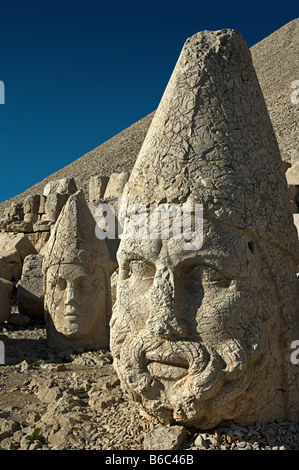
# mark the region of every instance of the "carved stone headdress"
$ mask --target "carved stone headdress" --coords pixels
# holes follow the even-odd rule
[[[105,241],[97,238],[95,234],[95,229],[96,223],[88,207],[82,190],[78,190],[75,194],[71,195],[66,204],[62,210],[50,236],[44,261],[44,268],[45,270],[50,266],[62,264],[77,264],[83,263],[92,266],[100,266],[106,269],[110,273],[110,259],[108,250]]]
[[[204,219],[217,219],[252,232],[274,243],[292,255],[298,255],[297,237],[290,206],[287,186],[278,145],[253,65],[250,52],[241,34],[233,30],[223,30],[218,32],[205,31],[198,33],[186,41],[148,132],[126,188],[127,204],[172,202],[181,203],[190,201],[204,204]]]
[[[148,132],[123,194],[127,206],[138,204],[196,203],[203,204],[204,227],[206,221],[233,227],[248,235],[258,243],[265,278],[272,284],[280,314],[281,328],[282,362],[285,374],[283,386],[290,392],[290,404],[298,402],[298,384],[295,378],[296,372],[290,360],[290,344],[298,335],[296,267],[298,263],[298,239],[293,220],[288,189],[278,145],[253,65],[249,49],[239,32],[232,30],[212,31],[202,31],[186,41]]]

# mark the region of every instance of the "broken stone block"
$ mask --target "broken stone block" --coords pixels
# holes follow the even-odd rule
[[[120,173],[112,173],[111,175],[104,194],[104,199],[115,198],[122,195],[124,187],[127,182],[129,178],[129,172],[122,172]]]
[[[25,198],[23,206],[24,216],[24,222],[30,222],[33,224],[37,221],[38,217],[40,202],[40,195],[36,194],[37,195],[30,195]]]
[[[38,214],[41,215],[45,213],[45,208],[46,198],[47,200],[46,196],[42,195],[40,197],[40,202],[38,210]]]
[[[34,255],[28,255],[25,259],[23,265],[22,275],[20,280],[17,284],[17,303],[20,314],[27,315],[32,320],[44,320],[44,299],[43,276],[42,269],[43,255],[38,254]]]
[[[62,194],[70,194],[68,195],[75,193],[77,190],[76,184],[74,178],[70,177],[66,177],[59,180],[56,180],[48,182],[44,188],[43,192],[43,196],[47,197],[51,194],[59,193]]]
[[[286,177],[288,185],[299,185],[299,162],[297,162],[289,168],[286,172]]]
[[[148,432],[145,437],[143,446],[145,450],[179,450],[187,436],[187,430],[182,426],[173,426],[167,427],[161,424],[154,429]]]
[[[9,298],[6,287],[2,281],[0,281],[0,323],[7,321],[10,315],[11,311],[11,306]]]
[[[107,185],[109,181],[109,176],[102,176],[97,175],[92,177],[91,177],[89,181],[89,201],[98,201],[104,198],[105,191],[107,187]]]
[[[3,278],[9,281],[17,281],[20,279],[22,270],[22,261],[19,254],[15,249],[10,251],[0,251],[0,278]]]
[[[45,247],[48,241],[50,236],[50,232],[49,230],[45,231],[41,231],[37,230],[32,233],[30,233],[26,234],[27,237],[32,244],[36,250],[37,253],[40,253]]]
[[[27,255],[32,254],[38,253],[32,244],[25,234],[21,233],[6,232],[2,232],[0,235],[0,251],[12,251],[16,250],[19,254],[22,261],[24,260]]]
[[[8,221],[12,222],[15,221],[19,221],[23,220],[24,213],[23,208],[23,204],[21,203],[12,203],[10,207],[5,212],[5,217]]]

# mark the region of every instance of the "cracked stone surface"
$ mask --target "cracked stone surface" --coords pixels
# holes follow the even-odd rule
[[[111,314],[110,275],[110,258],[105,242],[95,237],[95,222],[86,202],[82,191],[78,191],[69,198],[60,215],[47,245],[43,266],[45,299],[44,304],[49,345],[52,350],[65,350],[74,348],[95,349],[109,346],[109,322]]]
[[[263,97],[246,43],[237,31],[224,30],[215,32],[203,31],[187,40],[154,117],[124,192],[127,207],[138,203],[147,208],[150,204],[181,207],[185,204],[203,204],[203,245],[187,250],[182,240],[172,236],[165,240],[161,229],[156,239],[122,238],[118,252],[119,271],[116,298],[111,321],[111,350],[123,390],[163,423],[178,423],[204,430],[212,428],[229,419],[243,425],[257,421],[264,423],[278,419],[298,420],[298,368],[290,360],[290,345],[298,336],[296,268],[298,261],[298,244],[289,201],[288,190],[278,146]],[[133,226],[137,218],[127,213],[125,221]]]

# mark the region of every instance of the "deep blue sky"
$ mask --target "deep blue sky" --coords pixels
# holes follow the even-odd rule
[[[263,2],[254,0],[250,2],[233,1],[167,0],[136,1],[54,0],[0,0],[0,78],[6,85],[6,104],[0,106],[0,202],[19,193],[93,149],[130,125],[156,109],[185,40],[190,36],[204,29],[215,30],[225,28],[238,29],[250,47],[298,16],[298,1]]]

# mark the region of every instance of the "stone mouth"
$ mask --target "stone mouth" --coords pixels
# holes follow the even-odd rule
[[[176,364],[163,362],[159,361],[151,361],[147,363],[147,368],[150,374],[154,377],[162,379],[173,380],[173,381],[178,380],[182,378],[188,374],[188,368],[180,366]]]
[[[186,357],[181,356],[174,352],[170,353],[162,353],[162,354],[157,351],[150,351],[145,354],[145,358],[147,363],[153,362],[161,364],[168,366],[177,367],[187,369],[189,368],[189,362]]]
[[[152,376],[162,379],[173,380],[178,380],[188,374],[189,362],[186,358],[181,356],[174,352],[170,353],[162,353],[162,354],[157,351],[151,351],[146,353],[145,358],[145,364],[148,371]]]

